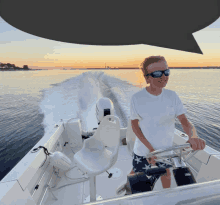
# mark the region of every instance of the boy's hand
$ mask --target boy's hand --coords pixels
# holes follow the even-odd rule
[[[206,144],[204,140],[199,138],[193,138],[189,139],[186,143],[190,143],[193,150],[203,150],[204,149]]]
[[[147,158],[148,163],[154,165],[155,166],[156,161],[154,160],[158,158],[155,156],[151,156],[153,157]],[[152,149],[151,148],[150,152],[154,152],[156,150]]]

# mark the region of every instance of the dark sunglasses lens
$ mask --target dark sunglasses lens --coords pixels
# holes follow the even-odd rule
[[[163,74],[163,72],[161,71],[156,71],[152,73],[152,77],[156,78],[160,78]],[[164,71],[165,76],[169,76],[170,72],[170,70],[165,70],[167,71]]]
[[[165,73],[165,76],[169,76],[170,72],[170,70],[167,70],[163,73]]]
[[[156,71],[152,73],[152,77],[157,78],[161,77],[162,76],[162,72],[160,71]]]

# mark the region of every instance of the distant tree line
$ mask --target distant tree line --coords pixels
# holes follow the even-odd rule
[[[0,70],[30,70],[28,66],[29,65],[23,65],[23,68],[16,66],[14,65],[16,64],[4,63],[0,63]]]

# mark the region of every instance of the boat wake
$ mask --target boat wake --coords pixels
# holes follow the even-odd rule
[[[120,123],[121,127],[127,127],[127,122],[130,115],[130,99],[133,94],[140,90],[140,88],[134,86],[129,83],[118,78],[113,76],[109,76],[109,75],[102,71],[88,71],[67,80],[61,83],[53,85],[53,87],[43,91],[43,99],[40,104],[40,112],[44,114],[44,118],[43,125],[44,123],[45,134],[49,133],[54,129],[54,125],[62,119],[64,120],[72,118],[79,118],[81,121],[82,129],[86,131],[90,131],[94,128],[98,126],[96,117],[95,112],[95,106],[98,99],[102,97],[107,97],[113,102],[115,110],[115,115],[120,118]]]

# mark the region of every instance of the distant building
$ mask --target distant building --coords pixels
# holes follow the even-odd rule
[[[28,65],[24,65],[23,68],[24,69],[28,70],[28,68],[29,70]]]

